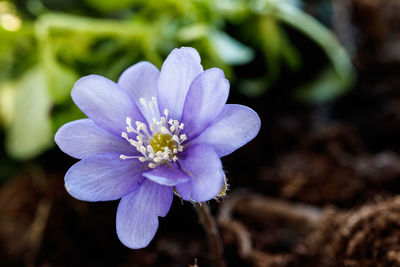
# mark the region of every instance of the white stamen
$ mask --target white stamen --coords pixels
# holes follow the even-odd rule
[[[144,98],[140,98],[139,100],[142,105],[146,108],[147,108],[147,103],[145,99]]]
[[[169,134],[170,132],[167,128],[162,126],[160,129],[161,133],[165,135]]]
[[[148,102],[143,98],[138,99],[143,107],[148,117],[152,118],[151,122],[148,125],[140,121],[135,121],[135,127],[132,126],[132,119],[129,117],[126,118],[126,132],[122,132],[121,136],[140,152],[143,156],[133,156],[119,155],[122,160],[135,158],[142,162],[148,162],[148,167],[154,168],[169,161],[177,161],[178,157],[177,154],[183,151],[182,143],[187,140],[187,136],[179,132],[184,129],[184,124],[178,121],[168,117],[169,113],[168,109],[164,109],[163,116],[156,115],[158,112],[157,98],[153,97]],[[129,138],[128,133],[132,133],[136,134],[135,140]],[[154,151],[155,147],[153,148],[154,143],[161,150]],[[166,141],[168,145],[160,148],[161,144],[165,144]],[[151,146],[149,142],[153,142]]]
[[[152,146],[151,145],[147,145],[147,149],[149,153],[150,152],[152,154],[154,154],[154,151]]]
[[[131,127],[131,119],[132,118],[128,117],[126,119],[126,124]]]
[[[179,143],[179,139],[177,135],[173,135],[172,137],[173,141],[176,141],[174,142]]]
[[[182,142],[186,140],[187,140],[187,138],[186,134],[181,134],[180,137],[180,141]]]
[[[134,156],[132,156],[120,155],[120,159],[124,160],[128,159],[132,159],[139,158],[140,161],[140,157]]]
[[[148,166],[151,168],[156,168],[157,166],[157,165],[153,163],[149,163]]]

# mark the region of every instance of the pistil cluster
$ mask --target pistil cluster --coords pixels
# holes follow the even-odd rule
[[[140,152],[143,156],[132,156],[120,155],[121,160],[122,159],[138,158],[141,162],[148,162],[148,167],[153,168],[170,161],[174,162],[178,160],[177,154],[183,151],[183,147],[182,143],[187,139],[186,135],[180,133],[184,128],[184,124],[170,118],[168,118],[169,112],[166,108],[163,112],[163,115],[157,120],[155,116],[158,112],[157,101],[155,97],[147,103],[142,97],[139,102],[145,107],[145,112],[149,112],[155,117],[153,117],[148,129],[145,123],[138,121],[134,122],[136,127],[132,127],[132,121],[130,117],[126,117],[126,132],[122,132],[121,136],[125,139]],[[129,133],[135,133],[136,137],[135,140],[129,137]]]

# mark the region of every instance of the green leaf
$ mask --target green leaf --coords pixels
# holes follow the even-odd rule
[[[46,84],[50,94],[53,100],[57,103],[61,103],[65,101],[69,96],[72,88],[74,84],[79,78],[78,74],[71,69],[58,63],[52,54],[50,49],[43,51],[42,65],[46,75]]]
[[[256,97],[261,95],[267,91],[268,87],[267,83],[265,79],[261,78],[262,79],[243,79],[239,82],[238,86],[238,90],[244,94],[250,97]]]
[[[230,36],[224,32],[216,30],[211,30],[209,36],[210,41],[216,52],[221,59],[223,61],[228,64],[233,65],[240,65],[245,64],[249,62],[253,59],[254,55],[254,51],[249,47],[248,47],[234,39]]]
[[[340,44],[333,33],[313,17],[305,13],[295,6],[287,3],[282,3],[277,5],[275,15],[283,22],[298,30],[307,36],[322,48],[333,66],[329,70],[325,70],[317,79],[313,84],[318,85],[315,90],[309,94],[315,96],[308,99],[320,99],[317,101],[328,100],[330,95],[331,99],[339,95],[337,92],[342,92],[347,91],[346,88],[338,88],[341,87],[350,87],[354,80],[355,72],[349,56],[347,52]],[[325,90],[334,90],[331,92],[322,92],[323,87]],[[326,86],[327,84],[331,84],[335,82],[335,86]],[[315,93],[319,91],[318,96],[317,98]],[[336,81],[334,81],[336,75]]]
[[[0,85],[0,125],[7,127],[11,124],[14,110],[15,89],[13,84],[9,82]]]
[[[103,11],[108,11],[108,12],[124,8],[127,8],[131,6],[136,3],[140,2],[142,1],[134,0],[111,0],[113,1],[107,0],[85,0],[86,3],[92,7],[98,10]]]
[[[301,59],[299,54],[295,47],[291,43],[284,30],[277,19],[266,15],[258,17],[258,22],[257,24],[259,35],[257,39],[264,53],[267,69],[267,77],[265,86],[270,87],[278,78],[283,65],[286,63],[289,68],[294,71],[299,69],[301,65]]]
[[[67,32],[72,32],[87,35],[91,35],[115,37],[138,36],[144,36],[151,29],[144,24],[137,22],[124,21],[108,19],[98,19],[89,17],[79,16],[61,13],[47,13],[38,18],[35,23],[35,31],[39,39],[46,39],[50,35],[55,34],[59,34]]]
[[[215,12],[219,13],[224,17],[228,17],[230,21],[235,23],[239,23],[250,13],[248,0],[217,0],[219,1],[214,1],[212,2]]]
[[[15,84],[15,108],[11,125],[7,132],[6,141],[6,148],[9,154],[16,159],[25,160],[36,156],[51,146],[53,137],[49,115],[51,103],[46,87],[45,75],[43,71],[40,67],[34,67],[26,72]]]
[[[296,89],[294,96],[298,99],[304,102],[313,103],[319,103],[328,101],[336,98],[348,92],[350,87],[349,82],[351,81],[344,79],[340,78],[332,67],[328,67],[319,74],[316,79],[315,79],[309,83],[302,86]]]
[[[209,31],[208,25],[201,23],[196,23],[198,24],[194,24],[187,26],[183,27],[177,31],[176,36],[179,41],[184,42],[188,42],[195,41],[206,36]]]
[[[262,16],[258,21],[258,30],[260,33],[259,37],[263,52],[264,52],[266,64],[268,69],[267,76],[268,86],[275,82],[279,75],[281,68],[282,64],[281,60],[282,46],[282,31],[277,21],[273,18],[269,16]]]
[[[78,108],[72,100],[71,98],[66,101],[60,105],[55,106],[52,110],[52,129],[56,130],[68,122],[80,119],[87,118],[85,114]]]

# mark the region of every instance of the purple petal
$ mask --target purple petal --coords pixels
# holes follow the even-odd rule
[[[191,179],[188,183],[175,185],[178,192],[184,200],[193,200],[199,202],[207,201],[217,196],[221,192],[224,182],[224,175],[220,158],[217,155],[211,148],[206,145],[195,145],[186,150],[184,155],[179,158],[179,163],[182,170],[190,175]]]
[[[194,48],[183,47],[182,48],[173,50],[169,55],[162,66],[158,84],[158,97],[160,105],[160,110],[162,113],[164,109],[168,109],[171,119],[180,120],[186,95],[192,82],[197,75],[204,71],[200,63],[200,57],[198,53]]]
[[[130,248],[137,249],[142,248],[147,246],[153,238],[158,228],[158,216],[164,217],[168,212],[173,200],[173,187],[160,185],[149,180],[145,179],[141,187],[136,191],[123,197],[120,202],[118,207],[116,221],[117,235],[123,244]]]
[[[180,170],[176,163],[171,166],[165,165],[157,167],[157,168],[148,172],[143,173],[143,176],[159,184],[171,186],[187,182],[190,178],[187,174]]]
[[[140,98],[144,98],[148,102],[152,100],[152,97],[157,97],[157,85],[160,72],[155,66],[148,62],[140,62],[130,67],[122,73],[118,81],[119,85],[128,92],[131,97],[148,122],[154,117],[159,120],[159,112],[157,106],[155,108],[155,114],[153,114],[140,103]]]
[[[183,200],[191,200],[192,184],[190,181],[189,182],[183,183],[175,186],[176,189],[180,196]]]
[[[221,113],[212,124],[197,137],[190,141],[189,145],[196,144],[206,144],[212,148],[218,155],[220,157],[227,155],[244,145],[254,138],[258,134],[261,124],[260,119],[255,111],[245,106],[240,105],[228,104],[223,109]]]
[[[209,126],[222,110],[228,97],[229,91],[229,83],[225,78],[223,71],[217,68],[213,68],[205,71],[197,76],[191,85],[187,95],[182,114],[182,121],[185,126],[185,132],[189,141],[200,133],[208,126]]]
[[[137,153],[136,149],[130,145],[127,141],[109,132],[98,126],[90,119],[82,119],[80,120],[70,122],[62,126],[57,132],[55,136],[55,142],[63,152],[73,157],[80,159],[87,157],[94,154],[117,153],[128,155],[132,155]]]
[[[86,158],[80,161],[71,167],[66,174],[65,179],[65,186],[68,192],[74,197],[81,200],[90,201],[104,201],[115,200],[135,190],[139,187],[143,180],[142,171],[143,173],[142,163],[137,160],[123,160],[119,158],[119,154],[105,154],[101,155],[94,155]]]
[[[97,75],[89,75],[77,81],[71,93],[72,98],[78,107],[91,119],[101,127],[119,136],[121,135],[121,132],[126,131],[126,117],[130,116],[133,122],[138,120],[144,122],[145,120],[129,95],[122,88],[112,81]]]

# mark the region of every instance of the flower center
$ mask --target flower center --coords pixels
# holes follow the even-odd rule
[[[158,133],[154,135],[153,136],[149,141],[149,144],[157,154],[158,151],[162,151],[166,150],[166,148],[172,151],[175,147],[174,141],[172,140],[171,136],[167,135],[164,135],[160,133]]]
[[[182,144],[187,138],[185,134],[180,134],[184,127],[184,124],[179,122],[178,120],[168,119],[169,110],[165,109],[163,114],[158,121],[154,116],[148,130],[145,123],[138,121],[135,122],[136,128],[132,127],[132,121],[130,117],[126,117],[126,132],[122,132],[121,136],[125,139],[140,152],[143,156],[133,156],[119,155],[122,160],[133,158],[136,158],[143,162],[148,162],[148,167],[153,168],[171,161],[177,161],[177,154],[183,151],[183,147]],[[144,106],[144,110],[147,114],[151,114],[155,115],[158,111],[156,98],[154,96],[151,101],[147,103],[142,97],[140,100],[141,104]],[[136,140],[130,138],[128,133],[136,133]]]

